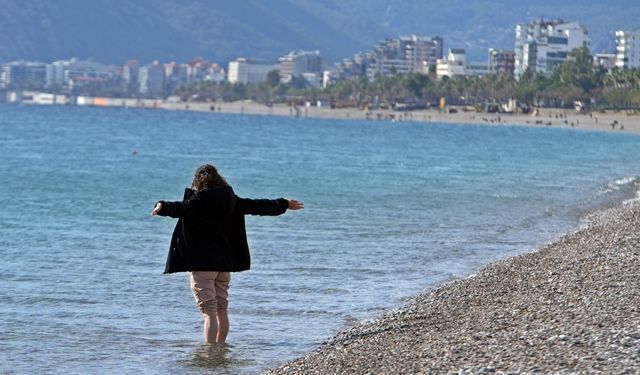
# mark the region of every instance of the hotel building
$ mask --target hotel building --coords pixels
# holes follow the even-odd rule
[[[640,31],[616,31],[616,46],[617,44],[616,53],[615,66],[619,68],[636,68],[640,67]]]
[[[292,52],[284,56],[279,59],[279,72],[282,82],[289,82],[293,77],[311,75],[321,76],[324,69],[325,63],[319,52],[319,51],[300,51],[296,52]]]
[[[279,70],[279,66],[276,64],[267,64],[251,62],[244,58],[239,58],[228,63],[228,81],[231,83],[257,83],[265,81],[268,73],[274,70]]]
[[[541,20],[531,22],[527,24],[520,24],[516,26],[514,73],[517,77],[521,75],[528,69],[537,72],[541,72],[546,74],[551,73],[556,66],[566,61],[569,52],[575,48],[591,46],[587,30],[577,22],[566,22],[559,20],[549,22]]]

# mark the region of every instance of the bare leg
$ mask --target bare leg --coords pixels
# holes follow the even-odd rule
[[[218,330],[218,323],[216,318],[208,314],[204,313],[203,315],[204,321],[204,338],[206,343],[213,343],[217,342]]]
[[[217,311],[217,321],[218,327],[217,338],[216,342],[221,343],[225,343],[226,339],[229,329],[229,321],[227,309],[222,309]]]

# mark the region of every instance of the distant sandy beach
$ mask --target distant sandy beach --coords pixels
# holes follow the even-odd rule
[[[530,114],[486,113],[466,112],[461,108],[455,108],[457,113],[445,113],[435,109],[401,112],[390,110],[379,110],[367,111],[354,108],[344,108],[336,109],[317,107],[306,107],[302,106],[295,108],[280,104],[269,107],[255,102],[187,103],[158,102],[156,107],[168,110],[182,110],[259,115],[272,115],[277,116],[340,119],[411,121],[427,123],[478,124],[499,126],[504,125],[514,125],[536,127],[566,128],[592,130],[640,133],[640,115],[622,112],[594,112],[590,114],[579,114],[572,110],[552,109],[540,109],[537,116]]]

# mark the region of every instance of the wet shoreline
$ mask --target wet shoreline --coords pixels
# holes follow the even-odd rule
[[[635,373],[640,370],[640,245],[640,202],[635,201],[589,214],[585,227],[533,252],[498,261],[483,268],[470,277],[445,284],[417,296],[406,305],[375,320],[361,323],[342,332],[303,358],[288,363],[270,372],[278,374],[428,373],[572,373],[576,372]]]

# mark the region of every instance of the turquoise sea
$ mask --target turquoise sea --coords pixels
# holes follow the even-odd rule
[[[464,277],[492,260],[529,251],[576,228],[584,211],[635,197],[640,183],[640,135],[543,128],[475,126],[373,121],[346,121],[123,109],[0,105],[0,374],[166,374],[255,373],[301,355],[358,319],[370,319],[425,289],[452,278]],[[233,275],[230,296],[231,329],[228,347],[218,351],[202,345],[201,318],[191,295],[187,274],[162,275],[174,220],[148,215],[157,200],[179,200],[196,167],[205,162],[215,163],[240,196],[258,198],[290,197],[302,200],[307,208],[278,217],[249,217],[247,223],[254,264],[250,271]]]

